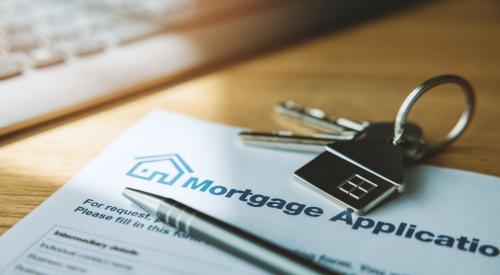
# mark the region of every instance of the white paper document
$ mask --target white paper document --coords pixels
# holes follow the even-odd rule
[[[210,215],[277,243],[314,261],[341,272],[356,274],[500,274],[500,178],[450,169],[418,165],[406,172],[407,191],[359,218],[293,180],[293,172],[315,156],[311,154],[281,151],[246,146],[240,143],[237,136],[239,129],[163,111],[154,111],[130,129],[52,196],[0,238],[0,274],[262,274],[262,270],[163,224],[128,201],[121,193],[126,186],[171,197]]]

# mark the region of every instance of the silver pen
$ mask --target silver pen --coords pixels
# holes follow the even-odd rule
[[[299,256],[286,249],[224,222],[196,210],[173,199],[160,196],[139,190],[126,187],[123,192],[123,195],[130,200],[165,223],[202,240],[209,244],[254,264],[259,267],[276,274],[338,274],[326,268]]]

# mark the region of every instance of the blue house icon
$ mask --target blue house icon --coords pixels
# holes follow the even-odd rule
[[[156,181],[156,182],[170,185],[174,184],[184,173],[192,173],[193,171],[181,157],[177,154],[165,154],[163,155],[159,155],[139,157],[135,158],[136,164],[128,171],[126,175],[149,181]]]

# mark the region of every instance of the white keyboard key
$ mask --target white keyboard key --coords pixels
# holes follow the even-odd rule
[[[104,41],[95,39],[83,39],[85,40],[74,41],[72,46],[71,44],[70,48],[70,52],[75,55],[78,56],[82,56],[94,54],[102,51],[106,48],[107,44]]]
[[[7,43],[8,44],[7,48],[11,51],[28,51],[37,48],[39,44],[39,42],[38,38],[31,34],[23,33],[23,34],[6,37]]]
[[[55,65],[64,62],[64,56],[62,52],[61,51],[48,48],[41,48],[34,50],[30,55],[33,60],[34,64],[33,62],[34,67],[39,68]]]
[[[17,62],[12,60],[0,58],[0,80],[6,79],[17,75],[21,74],[22,70],[22,66]]]

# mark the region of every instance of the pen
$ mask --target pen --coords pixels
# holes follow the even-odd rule
[[[170,198],[160,196],[128,187],[123,190],[123,195],[130,200],[165,223],[202,240],[209,244],[252,263],[261,268],[277,274],[337,274],[337,273],[311,261],[305,259],[279,246],[254,235],[194,209],[175,200]]]

